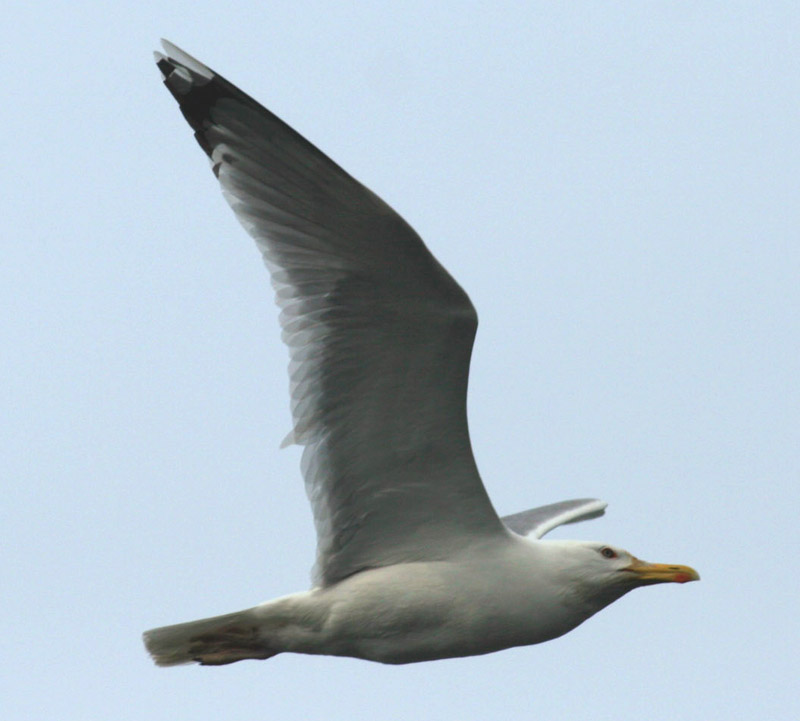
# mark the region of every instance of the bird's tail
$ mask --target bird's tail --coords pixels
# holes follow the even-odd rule
[[[222,665],[246,659],[267,659],[279,652],[271,649],[259,635],[259,626],[253,608],[243,611],[149,630],[143,634],[144,645],[158,666],[170,666],[195,662],[204,665]]]

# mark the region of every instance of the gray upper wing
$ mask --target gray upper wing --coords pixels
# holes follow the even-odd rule
[[[294,427],[288,441],[305,446],[302,467],[318,533],[317,581],[326,585],[367,567],[446,557],[476,536],[504,532],[480,480],[471,451],[466,418],[467,379],[477,316],[467,295],[430,253],[416,233],[390,207],[265,108],[216,73],[166,42],[166,55],[155,54],[164,80],[211,162],[226,199],[263,254],[275,287],[284,339],[290,350],[290,389]]]
[[[540,538],[557,526],[592,519],[603,515],[608,503],[595,499],[575,499],[560,502],[528,510],[500,518],[502,522],[511,530],[518,534]]]

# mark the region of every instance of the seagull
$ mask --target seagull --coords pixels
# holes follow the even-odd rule
[[[555,527],[601,516],[607,504],[597,499],[568,500],[499,518],[480,479],[471,448],[466,409],[469,364],[478,318],[469,297],[430,252],[418,235],[394,210],[286,124],[223,77],[165,40],[163,53],[154,54],[165,85],[177,101],[238,220],[255,240],[269,270],[279,306],[282,336],[290,350],[290,389],[293,429],[283,443],[304,446],[301,467],[318,537],[312,589],[270,600],[243,611],[146,631],[143,640],[156,665],[223,665],[246,659],[266,659],[285,652],[355,657],[391,665],[475,655],[548,641],[564,634],[634,588],[651,584],[700,580],[689,566],[647,563],[616,546],[594,542],[540,539]]]

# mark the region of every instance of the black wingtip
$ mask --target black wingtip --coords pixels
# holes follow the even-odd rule
[[[222,98],[232,98],[242,104],[256,108],[262,112],[267,112],[255,101],[211,69],[168,41],[162,39],[162,44],[166,54],[159,52],[154,53],[157,66],[162,76],[164,84],[178,103],[185,118],[195,132],[195,137],[206,154],[211,157],[213,148],[207,136],[208,127],[212,124],[211,113],[213,108]],[[220,171],[217,165],[215,173]]]

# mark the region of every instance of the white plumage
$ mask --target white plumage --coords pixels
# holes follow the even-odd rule
[[[211,162],[224,194],[243,226],[255,239],[269,269],[279,305],[283,337],[290,350],[291,403],[294,426],[286,441],[304,446],[302,469],[316,524],[318,546],[314,588],[234,614],[148,631],[144,640],[157,663],[228,663],[246,658],[265,658],[286,651],[354,656],[392,663],[475,654],[547,640],[564,633],[636,585],[667,580],[694,580],[698,575],[687,567],[644,564],[623,551],[600,544],[538,541],[555,526],[602,515],[605,503],[592,499],[567,501],[499,519],[485,491],[472,456],[466,417],[467,376],[478,317],[467,295],[436,260],[410,226],[386,204],[279,119],[207,67],[165,41],[167,55],[155,54],[165,81]]]

